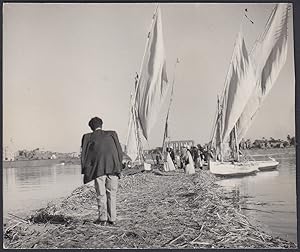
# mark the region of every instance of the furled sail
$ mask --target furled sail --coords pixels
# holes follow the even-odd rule
[[[222,116],[221,110],[220,107],[220,101],[218,96],[218,98],[217,109],[215,118],[214,123],[211,139],[210,144],[210,148],[214,149],[216,155],[215,159],[220,159],[221,155],[221,142],[222,144],[221,138],[222,120],[221,116]]]
[[[135,161],[137,158],[139,153],[138,142],[139,141],[138,137],[137,126],[137,122],[135,117],[134,108],[135,107],[131,106],[130,111],[130,115],[128,133],[126,142],[126,146],[125,153],[132,159],[130,160]]]
[[[287,35],[288,13],[289,7],[287,3],[280,3],[275,6],[268,20],[264,31],[261,35],[254,47],[251,54],[251,58],[254,64],[256,81],[256,86],[246,106],[237,123],[237,132],[238,142],[240,142],[245,135],[262,103],[273,86],[282,68],[286,61],[287,55]]]
[[[241,32],[239,32],[235,45],[231,62],[225,82],[225,87],[221,102],[221,115],[220,117],[222,121],[221,124],[221,142],[224,143],[228,140],[230,133],[235,126],[236,123],[244,109],[249,98],[255,86],[255,81],[254,70],[246,48],[244,40]]]
[[[163,139],[163,143],[162,145],[163,149],[163,153],[165,150],[165,146],[166,142],[169,137],[168,121],[168,118],[169,114],[168,112],[165,124],[164,134]]]
[[[142,68],[138,84],[136,96],[135,105],[137,110],[138,118],[144,137],[148,139],[150,131],[154,125],[162,103],[164,99],[168,86],[168,82],[166,70],[166,65],[165,52],[163,38],[162,26],[160,8],[158,7],[154,17],[154,21],[151,29],[148,35],[148,44],[147,42],[144,58],[142,64]]]
[[[169,119],[170,110],[173,99],[174,90],[175,80],[175,71],[176,67],[179,62],[179,61],[178,57],[175,64],[174,75],[172,85],[172,89],[171,91],[169,105],[166,118],[164,134],[163,139],[163,143],[162,145],[163,149],[163,153],[165,150],[165,143],[169,137],[168,121]]]

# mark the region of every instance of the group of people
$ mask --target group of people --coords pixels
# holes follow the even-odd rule
[[[204,148],[199,144],[196,146],[189,147],[188,145],[183,146],[180,150],[179,150],[175,152],[172,147],[167,147],[166,150],[170,155],[175,167],[179,169],[185,169],[186,165],[190,163],[191,160],[190,160],[189,156],[191,156],[192,162],[196,169],[197,168],[203,169],[203,167],[204,163],[208,161],[209,155],[208,147],[207,146]],[[163,155],[159,152],[156,157],[156,160],[157,164],[162,163],[160,162],[164,159],[160,157]]]

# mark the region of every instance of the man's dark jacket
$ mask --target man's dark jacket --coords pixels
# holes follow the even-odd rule
[[[82,148],[81,156],[81,160],[82,174],[84,174],[84,184],[89,182],[100,176],[105,175],[119,175],[121,171],[122,167],[122,160],[123,154],[121,146],[116,131],[106,131],[99,129],[93,132],[83,135],[82,140],[81,148]]]

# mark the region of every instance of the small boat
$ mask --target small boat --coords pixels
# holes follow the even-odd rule
[[[272,158],[269,159],[271,160],[259,161],[251,161],[249,162],[256,163],[258,166],[258,170],[261,171],[271,171],[277,169],[277,168],[279,164],[279,162]]]
[[[258,163],[252,162],[247,162],[243,163],[239,162],[227,162],[209,161],[208,163],[211,174],[212,173],[217,176],[234,177],[238,177],[252,175],[256,174],[259,170],[259,166]]]

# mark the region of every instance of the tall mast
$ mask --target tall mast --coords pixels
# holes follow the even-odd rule
[[[217,127],[219,126],[219,131],[221,131],[221,125],[220,127],[221,123],[222,110],[223,108],[221,106],[219,96],[218,99],[218,108],[217,123],[218,124]],[[220,147],[219,145],[220,150],[221,162],[223,162],[224,157],[223,152],[223,148],[222,144],[221,135],[220,136]]]
[[[144,159],[143,156],[142,144],[139,132],[139,126],[137,118],[137,113],[136,108],[134,102],[132,105],[132,111],[134,122],[134,127],[137,141],[138,157],[139,163],[142,163]],[[138,76],[136,76],[135,89],[135,93],[137,92],[138,84]]]
[[[217,123],[218,123],[219,111],[219,97],[217,94],[217,107],[214,118],[213,123],[213,125],[212,130],[210,135],[211,137],[210,136],[210,140],[211,146],[216,133]]]
[[[175,81],[176,67],[179,62],[179,59],[177,58],[175,63],[173,77],[172,88],[171,92],[169,105],[167,113],[166,122],[165,124],[166,126],[167,127],[168,120],[171,106],[173,99],[174,87]],[[167,139],[165,138],[167,138],[166,133],[168,132],[164,132],[163,142],[162,146],[163,150],[164,153],[165,149],[165,143]],[[166,131],[168,129],[166,128],[165,128]]]
[[[237,133],[236,124],[234,128],[234,133],[235,143],[236,149],[237,161],[239,162],[240,161],[239,154],[239,145],[237,137]]]

